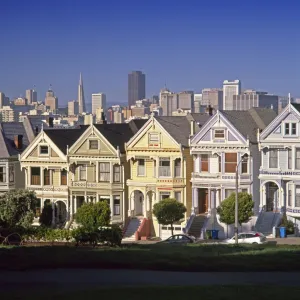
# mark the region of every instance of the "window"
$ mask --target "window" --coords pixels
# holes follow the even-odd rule
[[[49,150],[48,146],[40,146],[40,155],[48,155],[49,154]]]
[[[109,204],[107,205],[110,205],[110,197],[109,196],[105,196],[99,195],[99,201],[105,201]]]
[[[292,169],[292,149],[287,149],[288,155],[288,169]]]
[[[248,173],[248,157],[249,156],[245,155],[242,157],[242,161],[241,165],[243,166],[241,166],[242,170],[242,174]]]
[[[241,192],[246,193],[248,193],[248,189],[242,189]]]
[[[292,205],[292,191],[289,186],[288,195],[288,206],[291,207]]]
[[[151,143],[155,142],[155,143],[159,142],[159,134],[157,133],[149,133],[149,142]]]
[[[237,153],[225,153],[225,173],[235,173],[236,169],[237,161]]]
[[[297,123],[284,123],[284,135],[296,135],[297,133]]]
[[[170,192],[161,192],[160,195],[160,200],[161,200],[165,199],[170,198]]]
[[[138,162],[137,171],[137,176],[145,176],[145,160],[143,159],[138,159],[137,164]]]
[[[218,165],[219,169],[219,173],[223,172],[222,171],[222,167],[221,163],[222,163],[221,155],[219,155],[218,158],[218,163],[219,167]]]
[[[0,167],[0,181],[1,183],[5,183],[6,181],[6,167]]]
[[[271,149],[269,152],[269,168],[278,168],[278,150],[276,149]]]
[[[214,138],[217,139],[224,139],[225,137],[225,130],[221,129],[223,130],[214,130]]]
[[[296,135],[296,123],[291,123],[291,135]]]
[[[175,159],[175,177],[181,177],[181,159]]]
[[[81,181],[85,181],[87,178],[87,166],[85,165],[80,165],[79,168],[79,180]]]
[[[120,215],[120,196],[113,196],[113,214],[116,215]]]
[[[285,130],[284,128],[285,135],[289,135],[290,133],[290,124],[289,123],[285,123],[285,128],[284,126]]]
[[[110,163],[109,163],[104,162],[99,164],[100,168],[99,173],[99,181],[102,182],[110,182]]]
[[[66,170],[62,170],[61,173],[61,185],[67,185],[67,171]]]
[[[296,160],[295,163],[295,167],[296,169],[300,169],[300,148],[296,148],[295,151],[296,149],[296,153],[295,157],[296,155],[295,160]]]
[[[170,167],[170,158],[160,158],[159,161],[159,177],[169,177],[171,176]]]
[[[50,170],[48,169],[44,169],[44,185],[50,185]]]
[[[181,192],[180,191],[176,191],[174,194],[175,198],[178,202],[181,202]]]
[[[201,172],[208,172],[208,154],[202,154],[201,157]]]
[[[41,175],[40,171],[40,167],[32,167],[31,170],[31,185],[40,185],[41,183],[40,177]]]
[[[235,193],[235,189],[225,189],[225,199],[229,197],[232,193]]]
[[[120,174],[121,176],[120,170],[121,172],[121,166],[119,165],[114,165],[113,169],[114,175],[114,182],[121,182],[121,178]]]
[[[14,166],[12,165],[10,166],[9,167],[9,182],[14,182]]]
[[[98,140],[89,140],[89,149],[92,150],[98,150]]]
[[[295,207],[300,207],[300,186],[298,185],[296,186],[295,201]]]

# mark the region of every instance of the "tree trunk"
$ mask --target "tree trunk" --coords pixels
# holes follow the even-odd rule
[[[173,235],[173,223],[171,223],[171,235]]]

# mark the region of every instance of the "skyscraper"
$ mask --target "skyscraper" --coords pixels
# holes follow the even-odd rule
[[[73,100],[74,101],[69,101],[68,104],[68,114],[69,116],[73,116],[78,115],[79,109],[79,107],[78,102]]]
[[[104,114],[106,110],[106,95],[103,93],[98,93],[96,94],[92,94],[92,114],[96,114],[96,112],[97,108],[102,107]]]
[[[56,97],[55,96],[51,86],[50,84],[50,87],[46,93],[45,104],[45,105],[49,107],[50,111],[54,112],[55,111],[58,109],[58,98]]]
[[[241,82],[240,80],[236,80],[232,81],[225,80],[223,83],[223,110],[233,110],[233,95],[240,95],[241,93]]]
[[[129,108],[130,106],[135,104],[135,101],[144,99],[146,96],[146,91],[145,74],[144,74],[140,71],[133,71],[132,73],[128,74],[128,104]]]
[[[37,102],[37,92],[33,89],[29,89],[27,90],[26,91],[26,95],[27,103],[30,104],[34,102]]]
[[[79,114],[81,114],[85,112],[86,112],[85,102],[84,93],[83,82],[81,72],[80,75],[78,90],[78,98],[79,110]]]

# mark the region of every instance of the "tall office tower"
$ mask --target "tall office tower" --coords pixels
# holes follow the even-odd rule
[[[172,112],[177,110],[178,106],[178,95],[179,94],[170,92],[167,88],[165,88],[160,91],[160,105],[162,109],[163,116],[172,116]]]
[[[146,95],[146,91],[145,74],[144,74],[140,71],[133,71],[132,73],[128,74],[128,106],[135,105],[135,101],[143,99],[145,99]]]
[[[5,107],[5,99],[6,101],[5,97],[6,98],[4,93],[0,92],[0,110],[4,105]]]
[[[200,109],[202,101],[202,94],[196,93],[198,94],[194,94],[194,112],[196,113],[200,113]]]
[[[85,100],[84,93],[83,82],[81,72],[80,75],[78,90],[78,96],[79,110],[79,114],[81,114],[85,112],[86,112]]]
[[[58,109],[58,98],[56,97],[55,96],[51,86],[50,84],[50,87],[46,93],[45,104],[45,105],[49,107],[50,111],[54,112],[55,111]]]
[[[96,114],[96,111],[98,107],[101,107],[105,113],[106,109],[106,95],[103,93],[98,93],[96,94],[92,94],[92,114]]]
[[[206,88],[202,90],[202,99],[200,108],[200,112],[205,112],[207,107],[210,105],[215,111],[219,109],[223,109],[223,93],[222,89],[212,88]]]
[[[178,108],[185,110],[190,110],[192,113],[194,109],[194,92],[192,91],[185,91],[178,93]]]
[[[37,92],[33,89],[29,89],[27,90],[26,91],[26,97],[28,105],[29,105],[34,102],[37,102]]]
[[[233,96],[236,95],[240,95],[241,93],[241,82],[240,80],[236,80],[232,81],[225,80],[223,83],[223,110],[233,110]]]
[[[253,90],[245,90],[242,94],[238,95],[233,95],[233,110],[248,110],[253,107],[270,108],[272,108],[277,114],[278,112],[278,102],[279,98],[277,95],[273,95],[269,94],[266,92],[261,92]]]
[[[68,116],[74,116],[79,114],[79,105],[78,101],[72,100],[74,101],[69,101],[68,104]]]

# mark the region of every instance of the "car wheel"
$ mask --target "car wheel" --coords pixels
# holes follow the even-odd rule
[[[258,243],[257,242],[253,242],[252,245],[257,245]]]

